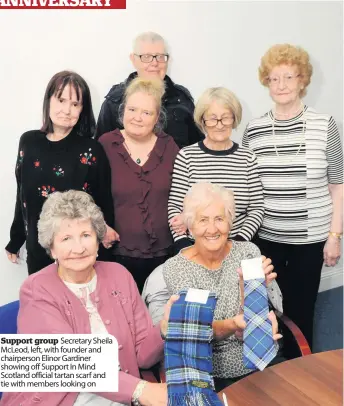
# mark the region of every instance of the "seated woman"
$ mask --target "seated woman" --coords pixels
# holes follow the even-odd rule
[[[249,149],[241,146],[231,140],[232,131],[238,127],[241,121],[242,113],[242,107],[237,97],[228,89],[221,87],[207,89],[201,96],[196,105],[194,118],[197,125],[205,135],[205,140],[182,149],[178,154],[174,163],[172,182],[168,203],[168,215],[174,240],[174,252],[178,253],[180,249],[193,244],[193,240],[186,230],[181,214],[183,206],[183,200],[190,186],[203,181],[218,184],[231,189],[234,193],[237,215],[231,227],[231,238],[240,241],[251,241],[255,236],[262,222],[264,213],[264,205],[262,185],[258,172],[256,155]]]
[[[246,375],[250,371],[243,366],[243,343],[241,339],[242,329],[245,325],[242,312],[243,300],[243,290],[242,277],[238,273],[242,260],[252,257],[260,257],[260,250],[252,242],[241,242],[227,239],[235,216],[235,205],[232,190],[210,183],[199,183],[192,186],[184,200],[183,218],[188,229],[195,241],[195,245],[183,249],[174,257],[167,260],[165,264],[155,270],[147,280],[143,294],[145,300],[149,307],[150,314],[154,314],[155,323],[161,319],[163,308],[172,294],[177,294],[183,289],[192,288],[209,290],[217,294],[218,298],[214,316],[214,321],[223,321],[220,325],[223,331],[219,333],[216,322],[213,324],[215,340],[213,348],[213,362],[215,386],[217,391]],[[269,298],[274,308],[282,312],[282,299],[280,291],[275,279],[277,275],[272,271],[273,267],[270,260],[263,257],[263,266],[266,277]],[[281,337],[277,333],[277,322],[273,311],[270,315],[274,328],[274,339]]]
[[[153,269],[167,260],[173,242],[167,218],[167,206],[174,161],[179,149],[172,137],[162,131],[165,115],[162,109],[162,97],[164,93],[164,85],[162,81],[150,80],[135,78],[126,89],[124,101],[120,109],[121,128],[102,135],[99,139],[109,159],[112,172],[112,193],[114,204],[115,229],[119,236],[119,241],[114,247],[115,261],[126,267],[132,274],[141,293],[145,281]]]
[[[158,406],[167,404],[167,390],[165,385],[150,383],[140,380],[139,368],[149,368],[163,357],[163,341],[160,334],[165,334],[172,298],[166,309],[166,316],[159,325],[153,327],[150,316],[140,296],[131,274],[122,266],[116,263],[96,262],[99,245],[106,232],[106,225],[101,210],[94,203],[92,197],[84,192],[72,190],[65,192],[56,192],[47,199],[43,207],[38,224],[38,241],[56,262],[28,277],[22,286],[20,292],[20,308],[18,318],[18,334],[110,334],[117,338],[119,349],[119,391],[114,393],[14,393],[5,393],[1,403],[5,406],[35,403],[39,398],[42,405],[57,406],[94,404],[105,406],[114,406],[120,404],[129,405],[137,400],[142,405],[151,405]]]

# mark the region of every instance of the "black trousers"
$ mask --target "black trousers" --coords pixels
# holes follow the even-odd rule
[[[262,255],[271,258],[274,268],[277,273],[277,281],[283,294],[283,308],[284,314],[297,324],[305,336],[311,348],[313,344],[313,328],[314,310],[320,283],[321,273],[323,262],[323,250],[325,242],[298,245],[273,242],[259,238],[255,242],[261,250]]]
[[[155,257],[146,259],[124,256],[118,255],[114,255],[114,261],[119,263],[125,267],[132,275],[138,287],[138,289],[141,295],[144,285],[147,278],[155,268],[164,263],[170,256]]]
[[[28,251],[27,256],[27,258],[26,263],[27,261],[28,274],[30,275],[39,271],[54,262],[53,258],[52,260],[48,255],[43,255],[40,257],[35,256],[31,255]]]

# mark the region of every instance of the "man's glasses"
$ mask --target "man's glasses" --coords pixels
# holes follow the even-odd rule
[[[203,119],[204,123],[207,127],[213,127],[217,126],[218,122],[222,122],[220,123],[224,126],[228,126],[234,123],[234,118],[232,117],[225,117],[221,119],[214,119],[216,118],[208,119]]]
[[[134,55],[138,56],[143,63],[151,63],[155,58],[158,63],[165,63],[168,61],[169,57],[169,55],[167,54],[159,54],[155,55],[149,54],[142,54],[140,55],[136,54]]]
[[[296,75],[290,74],[286,74],[282,76],[283,80],[283,81],[287,86],[294,83],[296,79],[296,78],[300,76],[300,74]],[[275,86],[279,84],[281,80],[281,77],[277,76],[269,76],[267,79],[269,83],[271,86]]]

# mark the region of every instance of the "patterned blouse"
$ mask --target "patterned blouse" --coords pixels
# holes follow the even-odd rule
[[[95,275],[91,281],[82,284],[72,283],[64,281],[65,285],[78,297],[89,314],[90,325],[92,334],[109,334],[109,333],[96,307],[93,303],[90,297],[90,294],[95,291],[97,283],[97,275]],[[124,404],[111,401],[94,393],[84,392],[80,392],[73,406],[80,406],[91,405],[91,404],[99,406],[124,406]],[[118,370],[121,370],[120,365]]]
[[[241,264],[241,260],[246,259],[251,255],[253,257],[260,257],[260,250],[252,242],[241,242],[233,241],[233,246],[229,253],[225,258],[219,268],[215,270],[211,270],[188,259],[181,252],[174,257],[165,262],[163,272],[164,278],[170,295],[176,294],[184,288],[192,288],[209,290],[218,296],[217,303],[214,314],[214,320],[220,320],[232,318],[239,313],[241,303],[239,281],[237,270]],[[232,335],[226,339],[219,341],[214,341],[213,350],[213,365],[214,377],[223,378],[239,377],[252,371],[247,369],[243,366],[243,341],[236,338],[236,336]],[[280,297],[279,287],[275,281],[269,285],[268,291],[269,297],[277,293]]]
[[[106,223],[113,228],[114,218],[111,191],[111,175],[109,163],[101,145],[93,139],[80,136],[74,130],[62,140],[55,142],[48,140],[45,133],[37,130],[24,133],[20,138],[18,154],[15,171],[17,182],[17,194],[15,212],[10,234],[10,241],[5,250],[16,254],[25,242],[28,255],[28,263],[37,271],[51,263],[51,259],[38,242],[37,224],[42,207],[47,197],[55,191],[64,191],[72,189],[85,191],[90,194],[103,212]]]

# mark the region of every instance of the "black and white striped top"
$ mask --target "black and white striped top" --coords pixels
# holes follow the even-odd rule
[[[265,207],[265,213],[263,223],[258,233],[261,238],[281,243],[302,244],[319,242],[327,239],[331,221],[332,211],[332,201],[327,184],[343,184],[343,154],[338,130],[335,122],[331,116],[319,113],[309,107],[305,106],[304,111],[294,118],[287,120],[275,120],[275,137],[272,130],[273,118],[272,111],[257,119],[251,120],[247,126],[243,138],[243,145],[254,151],[258,159],[259,173],[263,184]]]
[[[257,159],[252,151],[235,143],[229,150],[219,151],[209,150],[201,140],[200,142],[184,148],[180,150],[176,158],[174,165],[172,181],[168,205],[168,215],[169,219],[182,212],[183,208],[183,200],[188,189],[194,184],[203,181],[221,185],[230,189],[234,192],[236,208],[236,218],[232,226],[230,237],[235,239],[249,241],[256,233],[262,222],[264,211],[264,206],[262,186],[258,173],[257,164]],[[174,240],[176,241],[188,237],[184,236],[180,237],[173,233]]]

